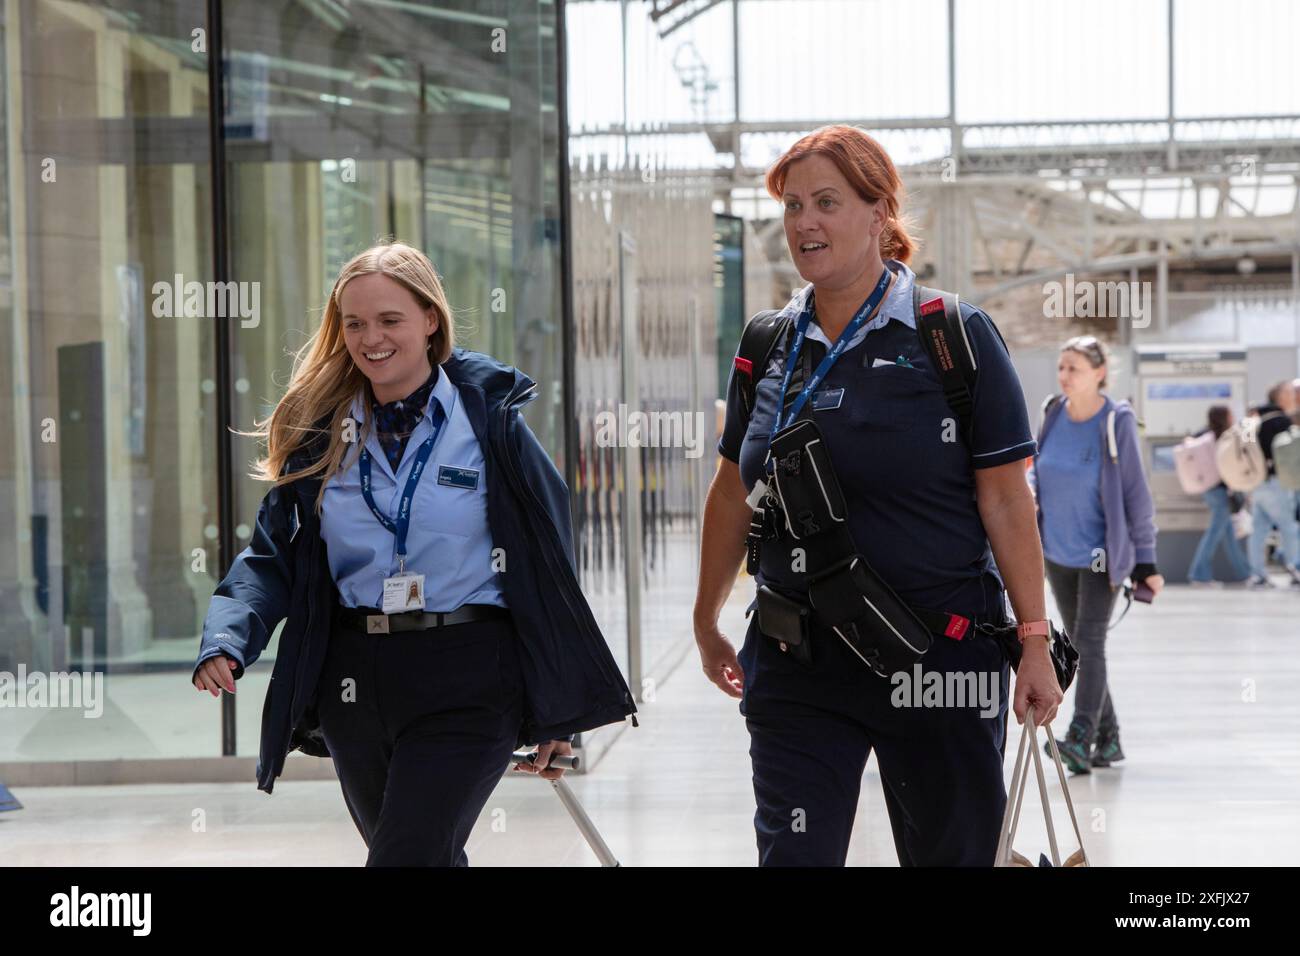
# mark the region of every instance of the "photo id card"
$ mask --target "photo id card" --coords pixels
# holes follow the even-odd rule
[[[425,606],[423,574],[403,573],[387,577],[383,583],[383,597],[381,610],[385,614],[399,613],[404,611],[417,610],[423,611]]]

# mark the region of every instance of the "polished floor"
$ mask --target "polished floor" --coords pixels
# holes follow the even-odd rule
[[[1118,767],[1071,779],[1070,787],[1093,864],[1114,866],[1149,864],[1208,866],[1294,864],[1300,854],[1300,593],[1293,591],[1194,590],[1171,586],[1152,607],[1137,605],[1110,637],[1111,686],[1129,759]],[[269,797],[250,782],[242,784],[16,788],[25,809],[0,815],[0,865],[360,865],[366,852],[345,808],[336,782],[281,782]],[[752,865],[755,861],[746,731],[734,703],[703,679],[692,652],[641,708],[642,727],[627,730],[591,774],[566,778],[623,865]],[[467,848],[472,865],[597,865],[548,783],[533,778],[506,778],[487,805]],[[873,758],[865,777],[849,862],[855,865],[897,865]],[[1029,804],[1017,847],[1030,856],[1047,847],[1037,801]],[[744,581],[725,612],[724,630],[738,641],[743,633]],[[1069,853],[1068,822],[1057,784],[1049,779],[1063,854]],[[689,635],[689,606],[679,612],[682,637]],[[1008,771],[1019,729],[1013,724]]]

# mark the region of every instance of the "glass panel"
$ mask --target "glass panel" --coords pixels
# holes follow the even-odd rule
[[[228,146],[232,277],[259,289],[260,316],[255,324],[234,326],[235,427],[246,429],[269,413],[287,385],[293,351],[315,330],[338,270],[349,257],[389,234],[424,249],[443,279],[456,318],[458,343],[516,365],[540,383],[541,398],[528,407],[526,418],[562,469],[563,446],[557,83],[554,4],[532,0],[483,0],[434,3],[358,0],[346,5],[257,0],[229,0],[223,5],[230,79]],[[242,681],[238,702],[238,752],[253,754],[274,645]],[[243,475],[260,451],[252,440],[240,438],[235,445],[237,540],[242,548],[266,486]]]
[[[0,454],[0,671],[42,676],[26,688],[28,706],[5,711],[0,761],[171,757],[218,753],[218,710],[187,684],[202,618],[215,583],[216,497],[212,323],[201,307],[189,313],[168,294],[174,279],[204,282],[211,264],[206,59],[191,31],[204,24],[204,3],[183,1],[79,2],[5,3],[0,197],[0,394],[4,396]],[[63,672],[72,695],[56,694],[49,677]],[[42,706],[33,695],[42,683],[51,691]]]

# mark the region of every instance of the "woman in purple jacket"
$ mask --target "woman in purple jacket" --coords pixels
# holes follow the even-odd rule
[[[1080,652],[1074,715],[1065,740],[1057,742],[1063,759],[1074,773],[1088,773],[1091,766],[1108,766],[1123,758],[1115,710],[1108,687],[1105,654],[1107,628],[1117,591],[1128,576],[1158,592],[1164,583],[1155,566],[1156,534],[1153,503],[1143,470],[1135,414],[1127,401],[1116,402],[1100,391],[1106,386],[1107,354],[1103,344],[1092,335],[1072,338],[1061,347],[1057,379],[1063,393],[1046,401],[1030,481],[1035,493],[1047,575],[1065,627]]]

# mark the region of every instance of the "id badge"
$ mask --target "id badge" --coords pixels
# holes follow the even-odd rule
[[[403,573],[387,577],[383,583],[383,595],[381,611],[385,614],[398,613],[413,610],[423,611],[425,606],[424,591],[424,574]]]
[[[838,409],[841,405],[844,394],[844,387],[825,389],[815,392],[812,397],[812,403],[814,410],[831,410]]]

